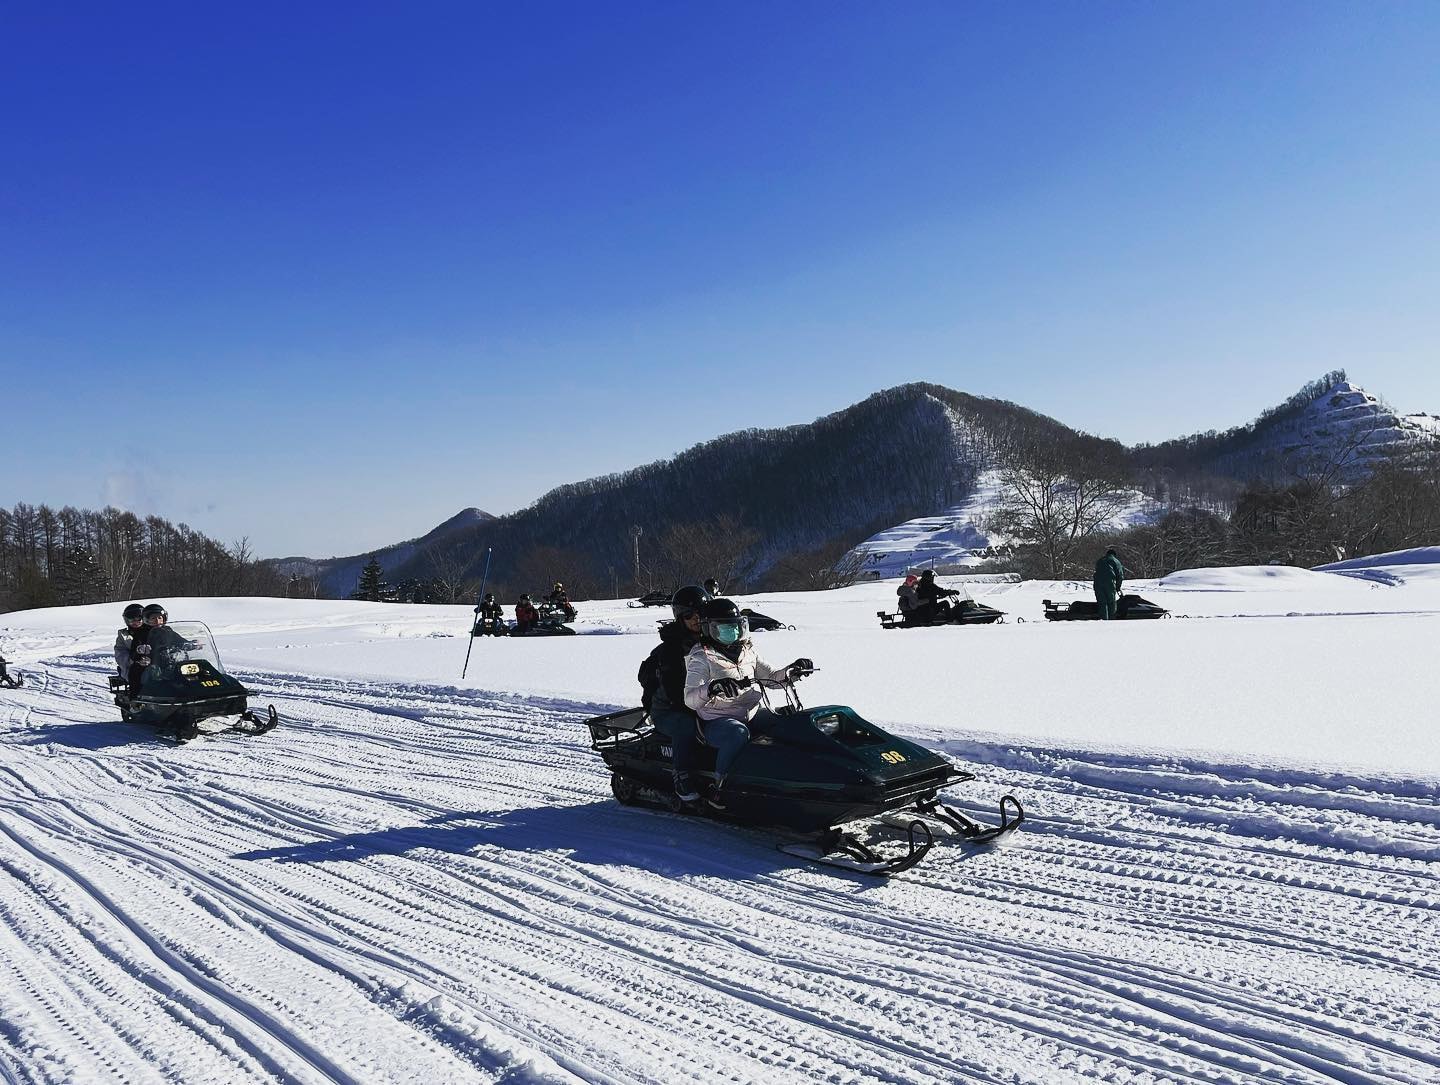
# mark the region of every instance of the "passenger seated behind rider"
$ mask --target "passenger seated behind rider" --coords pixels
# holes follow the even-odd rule
[[[711,599],[701,609],[701,639],[688,653],[684,703],[694,710],[701,721],[705,742],[716,749],[715,790],[708,798],[712,805],[723,809],[726,803],[721,794],[730,767],[753,736],[766,734],[780,720],[772,711],[761,707],[763,696],[759,685],[740,685],[745,680],[789,681],[814,669],[810,660],[802,658],[780,669],[759,660],[749,639],[746,622],[733,601],[726,599]]]
[[[918,577],[912,573],[906,576],[902,585],[897,588],[898,605],[903,621],[909,623],[914,621],[920,605],[916,592]]]
[[[122,616],[126,626],[118,630],[114,648],[114,657],[119,675],[129,681],[131,666],[136,660],[134,649],[139,638],[142,642],[145,634],[144,615],[144,607],[137,603],[130,603],[123,609]]]
[[[660,642],[641,664],[637,677],[643,686],[642,702],[656,728],[671,740],[673,777],[676,795],[683,802],[693,802],[699,798],[692,776],[700,741],[695,713],[686,707],[685,692],[688,653],[701,637],[701,608],[709,597],[701,588],[692,585],[678,589],[671,600],[673,619],[660,627]]]
[[[960,593],[953,589],[942,588],[935,582],[933,569],[926,569],[920,575],[916,590],[919,606],[915,621],[931,622],[947,618],[950,608],[947,597],[957,597]]]
[[[538,612],[531,601],[529,593],[522,593],[515,606],[516,624],[515,633],[525,633],[534,628],[538,620]]]

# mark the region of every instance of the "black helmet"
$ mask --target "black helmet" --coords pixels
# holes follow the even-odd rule
[[[745,641],[748,632],[748,622],[731,599],[718,598],[706,601],[701,608],[702,632],[706,639],[724,649]]]
[[[168,613],[164,607],[156,602],[143,607],[143,615],[145,619],[158,615],[168,621]]]
[[[705,580],[703,586],[705,591],[712,597],[719,595],[719,586],[718,581],[712,577]]]
[[[490,592],[487,592],[484,597],[484,601],[493,601],[494,597],[494,594]]]
[[[131,603],[125,607],[122,613],[124,619],[127,623],[133,621],[142,621],[144,617],[145,609],[141,604],[135,603]]]
[[[689,614],[702,611],[703,605],[711,598],[704,589],[694,585],[690,585],[678,589],[672,597],[671,603],[673,616],[677,621],[682,620]]]
[[[527,593],[522,593],[519,598],[522,601],[530,601],[530,595]]]

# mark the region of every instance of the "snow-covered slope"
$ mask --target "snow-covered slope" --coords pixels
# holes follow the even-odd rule
[[[985,470],[978,476],[974,492],[963,502],[936,515],[913,519],[875,534],[852,550],[863,557],[862,572],[870,577],[893,577],[923,567],[943,569],[978,565],[995,555],[997,549],[1011,546],[1015,541],[994,529],[991,522],[1004,492],[997,470]],[[1163,513],[1163,509],[1137,491],[1111,521],[1111,526],[1118,529],[1150,522]]]
[[[1398,415],[1376,397],[1350,381],[1342,381],[1297,412],[1262,426],[1249,444],[1220,458],[1214,466],[1221,470],[1238,469],[1242,462],[1294,469],[1329,462],[1339,463],[1350,477],[1369,471],[1380,457],[1410,448],[1434,447],[1440,440],[1440,419],[1427,414]],[[1242,475],[1253,473],[1251,469],[1239,469]]]
[[[974,589],[1013,619],[1000,627],[882,631],[873,612],[893,598],[894,580],[825,593],[758,596],[743,601],[799,627],[755,636],[763,657],[817,659],[806,699],[842,703],[947,752],[980,778],[953,794],[961,808],[986,818],[1004,790],[1021,796],[1031,817],[1006,848],[974,851],[955,845],[886,883],[808,866],[777,851],[769,834],[618,806],[580,721],[635,698],[634,667],[653,642],[656,612],[609,601],[581,602],[580,637],[477,642],[463,683],[468,609],[298,600],[166,600],[173,615],[208,618],[230,665],[287,719],[269,736],[168,745],[117,722],[104,689],[115,606],[0,615],[0,648],[28,680],[0,699],[0,1081],[308,1082],[1060,1082],[1433,1082],[1440,1074],[1435,918],[1440,907],[1440,741],[1433,723],[1440,583],[1267,569],[1193,570],[1138,589],[1190,620],[1073,625],[1038,622],[1041,598],[1087,593],[1086,585],[1024,583]]]

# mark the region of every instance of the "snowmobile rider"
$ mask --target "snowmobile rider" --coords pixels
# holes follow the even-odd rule
[[[114,656],[119,675],[129,680],[131,666],[134,661],[133,651],[137,636],[141,636],[145,630],[144,621],[144,607],[137,603],[131,603],[124,608],[122,615],[125,625],[117,631],[114,649]]]
[[[660,642],[642,663],[637,676],[642,686],[642,702],[656,728],[671,740],[673,777],[676,795],[682,802],[695,802],[699,797],[692,776],[700,741],[699,726],[695,713],[686,707],[685,694],[688,652],[701,640],[701,609],[710,597],[701,587],[690,585],[676,591],[671,601],[673,620],[660,626]]]
[[[906,575],[903,584],[897,588],[898,605],[903,621],[907,623],[913,623],[920,605],[918,600],[916,587],[919,578],[915,574],[911,573]]]
[[[749,639],[747,623],[732,600],[721,598],[708,600],[701,609],[701,639],[687,653],[684,702],[699,716],[706,743],[716,749],[715,788],[708,801],[721,810],[726,806],[722,793],[728,771],[753,735],[768,733],[781,718],[762,706],[763,694],[758,684],[740,684],[747,680],[793,681],[815,668],[809,659],[801,658],[783,668],[773,667],[758,658]]]
[[[515,633],[526,633],[535,627],[538,621],[538,612],[532,602],[528,593],[522,593],[515,606],[516,624]]]
[[[927,623],[942,619],[948,614],[950,607],[947,599],[961,594],[956,590],[944,588],[936,583],[933,569],[926,569],[921,573],[915,590],[919,604],[915,621]]]
[[[563,609],[566,622],[573,621],[577,615],[576,609],[572,606],[562,583],[556,582],[553,589],[548,598],[550,603]]]
[[[715,578],[711,577],[704,581],[703,588],[709,597],[716,598],[721,595],[719,583]]]
[[[493,593],[486,593],[478,609],[480,620],[480,628],[476,631],[481,634],[504,635],[506,631],[504,620],[503,609],[496,600]]]
[[[1114,549],[1111,548],[1096,562],[1093,587],[1100,619],[1109,620],[1115,618],[1117,610],[1117,600],[1123,584],[1125,571]]]

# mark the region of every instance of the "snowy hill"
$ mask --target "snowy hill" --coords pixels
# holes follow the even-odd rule
[[[1301,390],[1287,402],[1265,412],[1257,422],[1218,434],[1213,432],[1135,449],[1135,463],[1142,468],[1160,468],[1185,474],[1202,474],[1246,480],[1290,481],[1297,472],[1311,472],[1331,462],[1341,465],[1343,477],[1367,473],[1383,454],[1440,447],[1440,418],[1424,413],[1401,415],[1338,372]]]
[[[893,599],[894,579],[831,592],[750,596],[741,601],[799,627],[755,636],[761,655],[777,662],[808,654],[822,667],[801,689],[811,703],[841,703],[947,754],[979,777],[952,796],[973,817],[991,818],[1001,792],[1019,795],[1030,817],[1003,849],[951,844],[888,883],[808,865],[778,851],[770,833],[618,805],[581,721],[636,699],[635,666],[655,641],[655,613],[614,600],[583,603],[575,638],[476,642],[467,680],[460,681],[470,609],[301,600],[165,599],[173,615],[208,619],[228,664],[285,720],[258,739],[206,738],[178,748],[117,720],[104,685],[116,616],[113,605],[20,612],[0,616],[0,649],[27,680],[0,704],[0,1081],[647,1083],[740,1081],[931,1085],[977,1082],[1433,1082],[1440,1068],[1434,922],[1440,895],[1440,732],[1433,726],[1440,581],[1269,567],[1188,571],[1134,587],[1184,618],[1136,623],[1040,622],[1040,599],[1088,595],[1088,585],[1028,582],[971,589],[1011,617],[1003,626],[885,631],[873,613]],[[1365,568],[1435,568],[1412,552]]]

